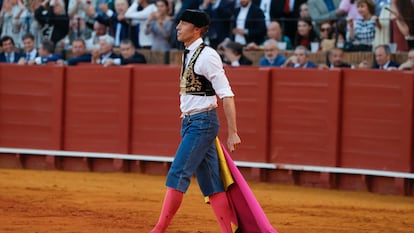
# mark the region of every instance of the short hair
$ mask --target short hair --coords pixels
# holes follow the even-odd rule
[[[296,47],[295,50],[304,50],[305,52],[306,57],[309,57],[310,56],[310,52],[308,48],[302,45],[300,45]]]
[[[364,3],[367,5],[369,12],[373,15],[375,15],[375,2],[372,0],[357,0],[356,5],[358,6]]]
[[[6,36],[8,35],[4,36],[0,39],[0,43],[2,47],[4,45],[2,44],[6,41],[11,40],[12,44],[15,45],[13,38],[10,36]]]
[[[24,34],[22,38],[22,40],[30,39],[34,41],[35,39],[34,35],[33,34],[29,32],[29,33]]]
[[[42,49],[48,51],[50,53],[54,53],[55,47],[54,43],[50,40],[44,39],[46,40],[41,41],[40,45],[42,46]]]
[[[269,39],[264,42],[264,46],[271,45],[275,45],[277,48],[278,44],[278,40],[277,42],[275,39]]]
[[[241,43],[235,42],[229,41],[231,42],[228,42],[225,46],[225,48],[228,48],[232,50],[232,51],[238,55],[242,55],[243,53],[243,45],[239,44]]]
[[[72,43],[73,44],[75,42],[81,42],[86,48],[86,44],[85,41],[81,38],[77,38],[73,40]]]
[[[130,45],[131,46],[135,49],[135,46],[133,42],[131,41],[133,40],[128,39],[125,39],[121,40],[120,44],[126,45]]]
[[[389,45],[387,44],[380,44],[382,45],[377,45],[374,50],[375,51],[379,48],[383,48],[385,52],[387,55],[391,54],[391,49]]]
[[[109,35],[104,35],[99,37],[99,41],[104,41],[108,44],[112,46],[114,45],[114,41],[115,42],[113,37]]]

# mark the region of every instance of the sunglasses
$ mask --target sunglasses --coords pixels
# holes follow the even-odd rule
[[[321,28],[320,30],[321,32],[330,31],[332,29],[330,28]]]

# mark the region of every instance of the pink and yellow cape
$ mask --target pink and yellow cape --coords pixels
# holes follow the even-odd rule
[[[240,172],[223,145],[216,137],[216,145],[220,163],[221,175],[225,188],[227,196],[234,213],[234,218],[232,226],[234,233],[278,233],[272,226],[265,215],[263,210]]]

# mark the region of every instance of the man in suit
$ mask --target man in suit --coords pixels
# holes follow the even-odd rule
[[[119,58],[120,58],[117,54],[113,53],[114,42],[114,38],[108,35],[104,35],[99,38],[99,49],[95,50],[92,51],[92,63],[95,64],[101,64],[105,65],[106,60],[110,59]]]
[[[118,65],[139,64],[145,64],[147,63],[145,57],[141,54],[137,52],[135,47],[132,41],[128,39],[124,39],[126,40],[121,41],[120,48],[121,54],[121,58],[107,59],[104,65],[106,66],[113,65]]]
[[[271,20],[279,20],[282,26],[285,35],[288,36],[291,41],[293,41],[297,27],[297,19],[299,18],[300,6],[308,0],[278,0],[276,1],[270,1],[270,8],[269,12]]]
[[[18,64],[28,64],[29,62],[34,60],[35,58],[39,56],[37,49],[35,47],[35,39],[33,34],[29,33],[28,33],[24,35],[22,39],[23,43],[23,47],[22,56],[19,60]]]
[[[62,59],[62,56],[54,53],[55,49],[55,47],[54,43],[50,40],[45,39],[41,42],[38,49],[38,57],[37,57],[33,60],[29,61],[28,64],[32,65],[34,64],[39,65],[44,64],[57,62],[58,60]]]
[[[72,66],[76,65],[79,63],[90,63],[91,61],[92,55],[86,51],[86,45],[84,40],[80,38],[79,38],[72,41],[71,51],[72,53],[72,57],[66,60],[67,61],[59,60],[58,63],[63,64],[68,64],[66,65]]]
[[[218,45],[222,42],[227,38],[231,36],[230,34],[231,28],[231,18],[233,14],[235,6],[235,0],[204,0],[201,6],[202,10],[206,12],[210,16],[211,22],[206,37],[209,38],[209,44],[211,47],[216,49]]]
[[[234,19],[234,28],[232,29],[233,37],[233,41],[237,42],[243,45],[243,46],[253,42],[257,44],[262,44],[264,40],[266,33],[265,17],[263,11],[256,5],[252,4],[251,0],[240,0],[240,6],[235,10]]]
[[[288,58],[285,63],[282,67],[301,68],[317,68],[317,65],[311,61],[309,60],[310,52],[305,46],[300,45],[295,48],[294,55]]]
[[[11,36],[5,36],[0,39],[1,47],[3,52],[0,53],[0,63],[17,63],[19,60],[22,54],[15,52],[15,44]]]
[[[343,61],[343,57],[344,53],[342,49],[340,48],[331,48],[327,53],[327,59],[326,64],[322,64],[318,67],[323,69],[338,68],[351,68],[351,65]]]
[[[373,66],[371,67],[374,69],[379,69],[388,70],[392,67],[397,68],[399,67],[399,64],[391,60],[391,51],[389,45],[385,44],[381,45],[379,45],[375,47],[375,62]]]

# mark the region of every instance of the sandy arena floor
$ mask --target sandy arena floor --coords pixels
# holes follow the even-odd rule
[[[157,220],[165,190],[164,185],[165,177],[126,173],[89,173],[54,171],[9,170],[2,169],[0,173],[0,233],[148,233]],[[414,197],[390,196],[359,192],[350,192],[250,182],[251,187],[270,221],[280,233],[352,233],[384,232],[391,233],[414,232]],[[219,229],[210,207],[204,203],[195,179],[184,199],[182,206],[170,226],[168,232],[181,233],[218,233]]]

